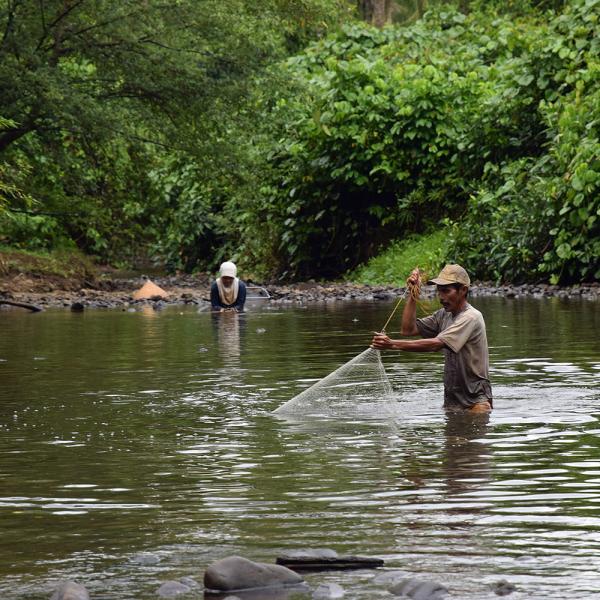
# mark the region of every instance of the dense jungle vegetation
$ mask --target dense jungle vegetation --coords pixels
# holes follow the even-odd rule
[[[481,280],[570,282],[600,280],[600,0],[439,1],[257,0],[181,0],[174,2],[127,0],[0,0],[0,245],[39,252],[75,249],[114,265],[159,264],[171,270],[205,270],[230,257],[252,276],[287,278],[361,276],[365,270],[352,271],[372,257],[425,241],[429,262],[458,261]]]

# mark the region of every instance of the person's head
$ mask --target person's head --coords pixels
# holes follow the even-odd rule
[[[237,275],[237,268],[235,264],[230,261],[226,261],[221,264],[220,269],[220,278],[222,282],[225,287],[229,287],[233,284],[234,280]]]
[[[468,274],[464,268],[459,265],[454,264],[450,264],[445,266],[437,277],[428,281],[427,284],[436,284],[440,302],[445,310],[454,314],[461,310],[465,305],[470,285],[470,279]]]

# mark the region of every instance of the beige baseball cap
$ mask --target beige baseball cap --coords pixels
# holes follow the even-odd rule
[[[464,268],[456,264],[450,264],[445,266],[439,274],[438,277],[427,281],[428,284],[443,285],[448,285],[458,283],[470,287],[470,279],[468,274]]]

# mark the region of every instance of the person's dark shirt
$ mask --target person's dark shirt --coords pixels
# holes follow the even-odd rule
[[[211,284],[211,305],[213,310],[219,310],[222,308],[233,308],[240,312],[244,310],[244,306],[246,299],[246,286],[243,281],[239,280],[238,295],[235,303],[227,305],[222,302],[220,297],[216,281]]]

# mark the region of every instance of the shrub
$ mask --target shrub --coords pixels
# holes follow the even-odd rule
[[[393,285],[404,286],[406,278],[415,267],[419,267],[427,276],[432,276],[438,272],[447,260],[448,244],[448,233],[446,229],[442,229],[429,234],[420,236],[410,236],[404,239],[396,240],[377,256],[347,275],[348,279],[360,283],[375,285]]]

